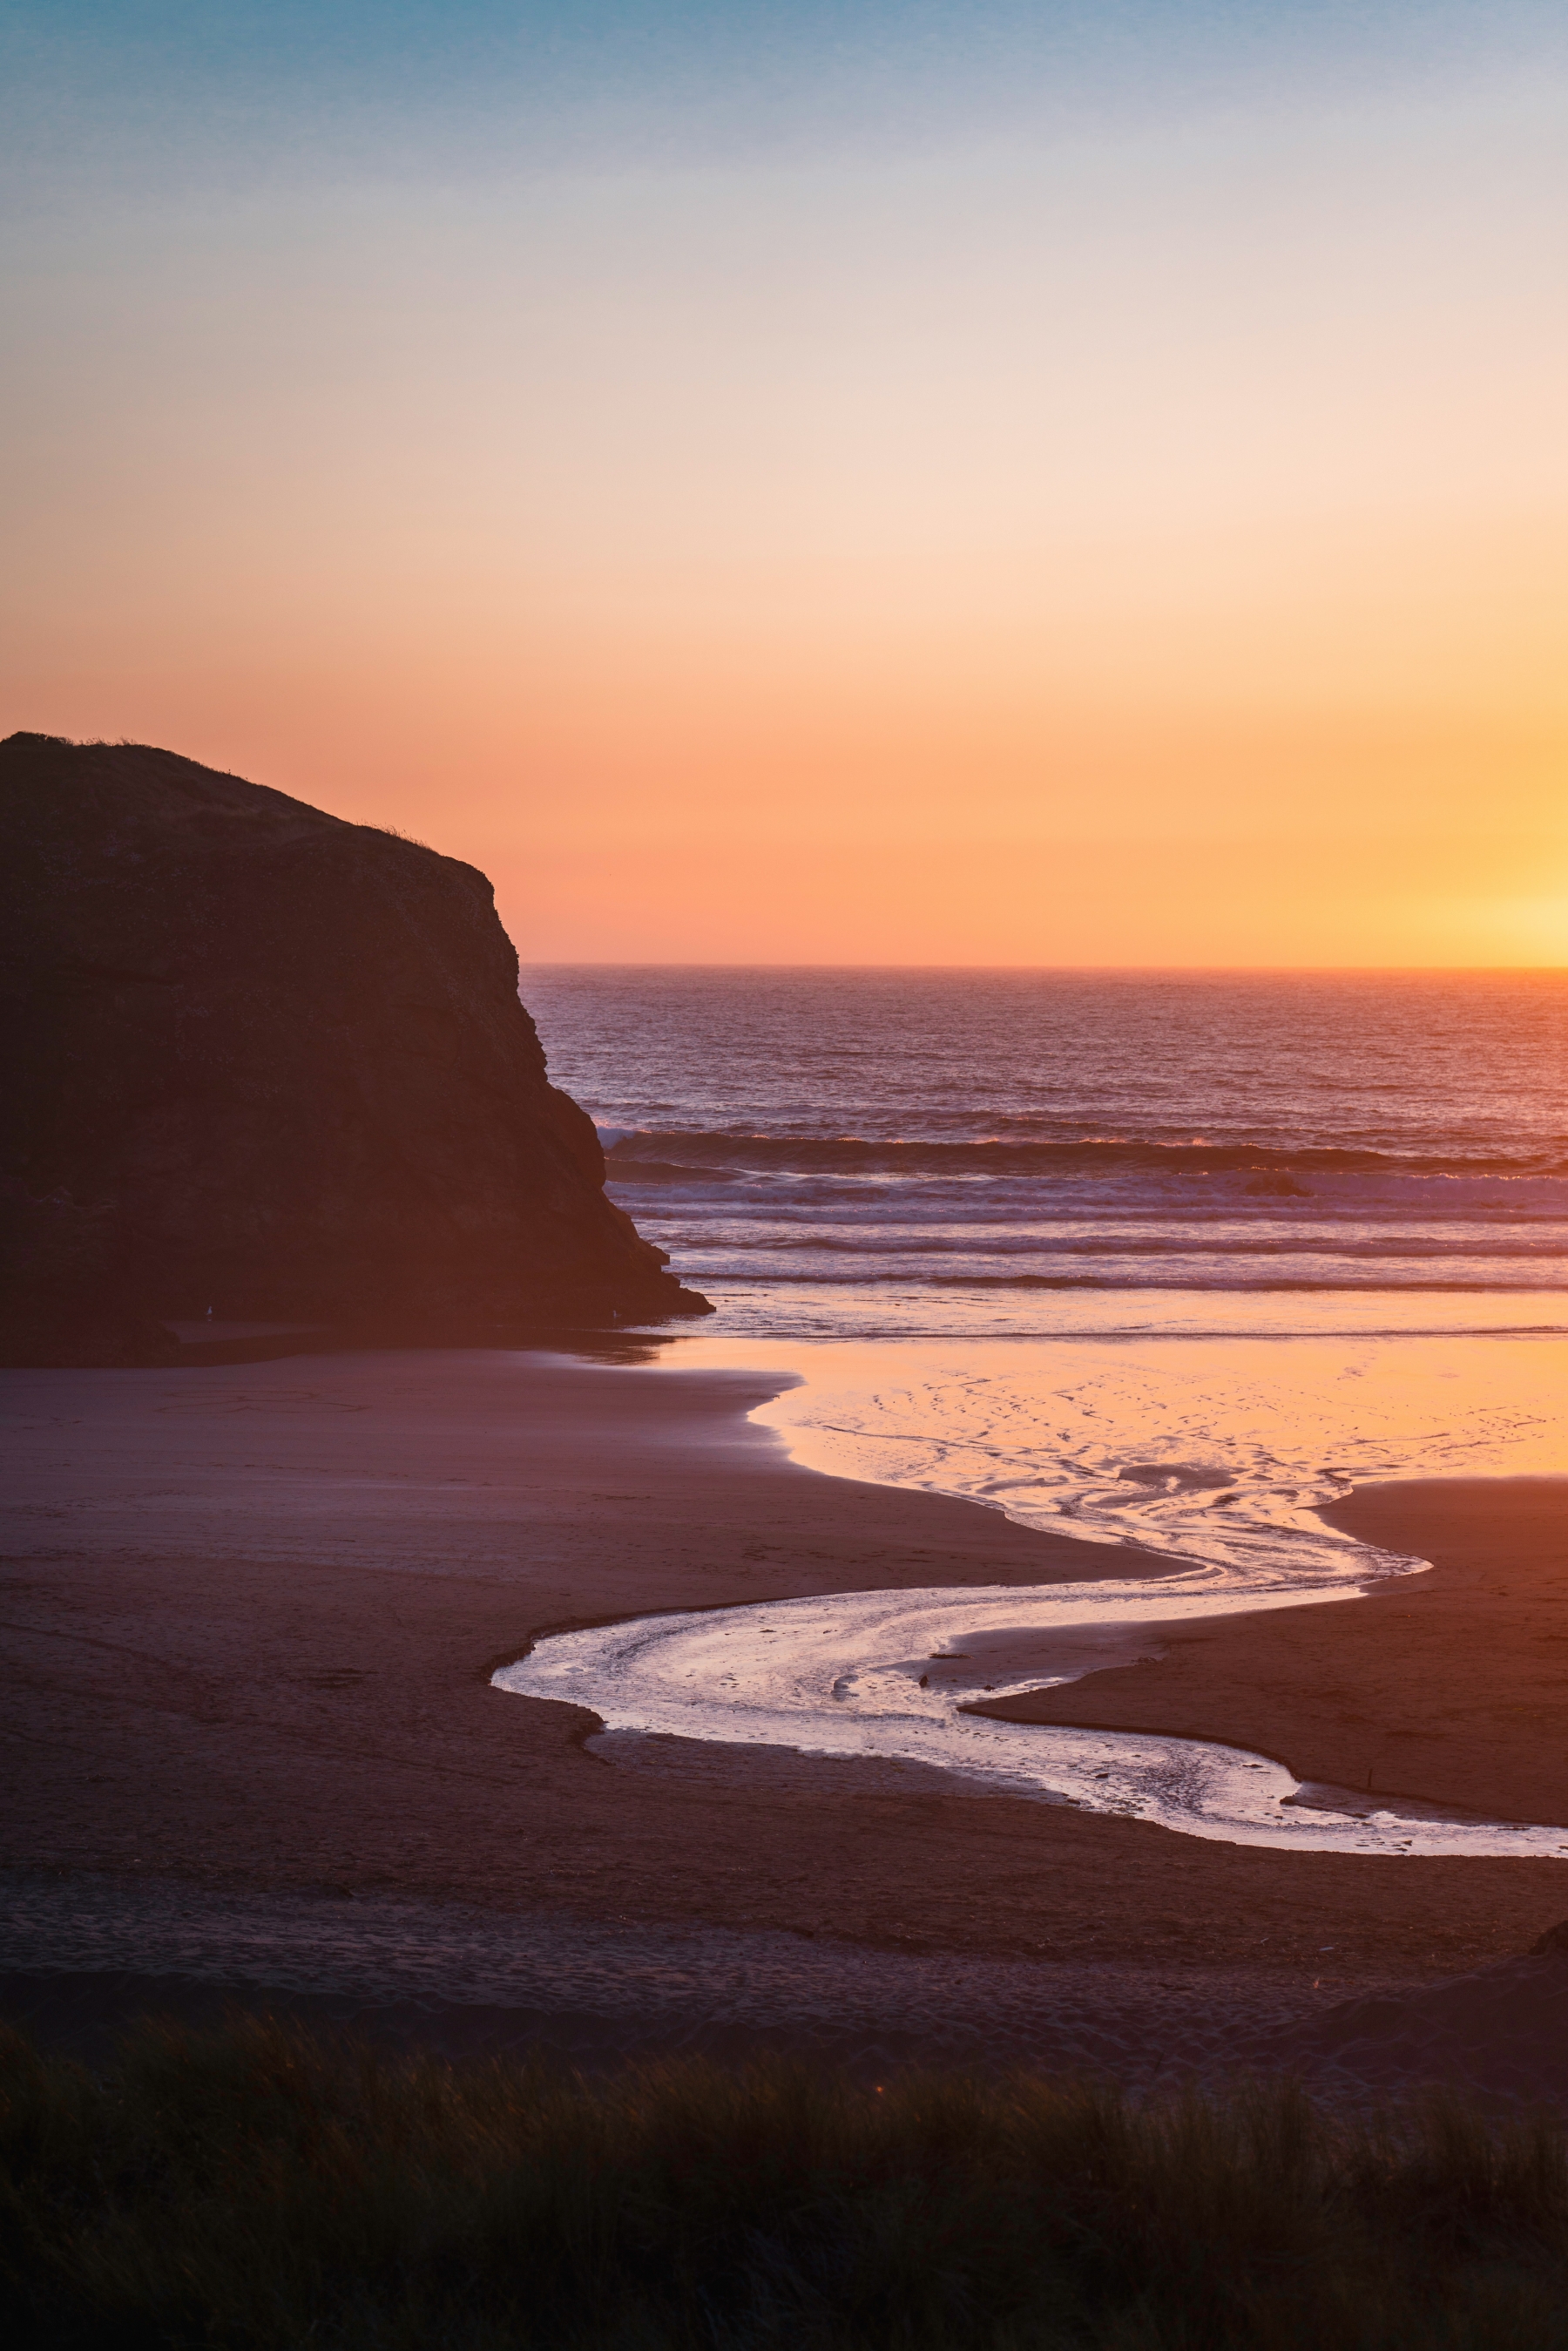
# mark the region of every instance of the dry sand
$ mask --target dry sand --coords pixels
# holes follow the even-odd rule
[[[479,1915],[523,1934],[714,1933],[815,1938],[830,1968],[848,1946],[950,1962],[1066,1962],[1060,1981],[1176,1985],[1234,2007],[1242,1981],[1294,2002],[1449,1974],[1518,1953],[1568,1910],[1568,1877],[1557,1864],[1282,1854],[1221,1845],[866,1765],[670,1745],[613,1763],[585,1750],[591,1717],[492,1690],[488,1676],[540,1630],[633,1613],[856,1588],[1081,1579],[1096,1554],[971,1505],[816,1475],[742,1416],[775,1387],[765,1374],[660,1373],[524,1354],[438,1353],[305,1358],[195,1371],[0,1374],[7,1455],[5,1584],[6,1821],[13,1916],[34,1923],[0,1958],[36,1970],[67,1911],[97,1922],[61,1965],[158,1969],[153,1942],[114,1944],[115,1886],[127,1919],[162,1888],[220,1910],[268,1896],[296,1915],[373,1917]],[[1339,1516],[1378,1541],[1438,1558],[1439,1573],[1371,1601],[1221,1625],[1172,1643],[1166,1665],[1098,1675],[1057,1701],[1050,1719],[1118,1721],[1253,1744],[1322,1779],[1356,1779],[1542,1819],[1564,1818],[1568,1677],[1549,1664],[1567,1640],[1563,1481],[1379,1489]]]

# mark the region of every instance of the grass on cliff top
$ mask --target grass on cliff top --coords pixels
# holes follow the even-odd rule
[[[503,2062],[454,2071],[429,2059],[395,2060],[265,2020],[235,2018],[216,2032],[141,2026],[100,2077],[10,2036],[0,2049],[0,2287],[12,2351],[196,2346],[319,2346],[321,2351],[506,2351],[521,2345],[611,2351],[832,2351],[1103,2346],[1103,2351],[1400,2351],[1568,2350],[1568,2168],[1560,2135],[1545,2123],[1495,2128],[1449,2105],[1393,2127],[1336,2125],[1286,2085],[1140,2105],[1101,2088],[908,2075],[877,2092],[781,2062],[735,2073],[692,2062],[642,2067],[590,2082]]]

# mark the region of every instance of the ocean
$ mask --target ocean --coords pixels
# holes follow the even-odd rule
[[[1568,1275],[1568,974],[1249,976],[539,967],[523,979],[557,1080],[590,1109],[606,1139],[612,1193],[718,1306],[725,1331],[822,1337],[1209,1329],[1227,1316],[1246,1328],[1371,1327],[1559,1326]]]
[[[1324,1524],[1317,1510],[1357,1485],[1391,1477],[1568,1473],[1568,973],[1272,975],[533,967],[522,978],[556,1080],[592,1112],[606,1144],[611,1194],[718,1311],[651,1350],[662,1365],[774,1368],[782,1391],[760,1414],[801,1460],[822,1469],[963,1496],[1088,1543],[1154,1549],[1183,1569],[1158,1587],[1165,1616],[1337,1599],[1419,1563],[1372,1552]],[[1168,1741],[1085,1749],[1081,1734],[1031,1732],[1003,1743],[911,1687],[910,1666],[938,1645],[1018,1625],[1018,1601],[919,1593],[895,1627],[879,1602],[862,1630],[847,1599],[832,1626],[773,1607],[766,1627],[662,1620],[658,1641],[588,1636],[575,1696],[626,1727],[899,1755],[1000,1777],[1026,1769],[1082,1802],[1244,1840],[1449,1851],[1487,1831],[1415,1820],[1285,1816],[1262,1762]],[[1061,1591],[1035,1625],[1148,1617],[1149,1590],[1102,1580]],[[865,1670],[823,1684],[820,1642]]]

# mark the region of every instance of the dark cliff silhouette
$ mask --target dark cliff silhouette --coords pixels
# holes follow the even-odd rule
[[[708,1311],[603,1193],[604,1158],[591,1120],[549,1080],[535,1026],[517,998],[518,962],[482,873],[432,850],[156,749],[18,735],[0,744],[0,1077],[5,1113],[0,1186],[0,1355],[15,1363],[152,1362],[175,1352],[161,1322],[200,1316],[340,1326],[388,1337],[478,1339],[510,1325],[607,1323]]]

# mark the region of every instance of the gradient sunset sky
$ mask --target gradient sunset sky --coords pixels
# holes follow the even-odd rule
[[[1568,16],[1559,0],[1083,5],[753,0],[701,5],[26,0],[1,5],[7,369],[0,726],[157,742],[360,820],[393,823],[485,868],[524,959],[1073,964],[1563,964],[1568,954]]]

